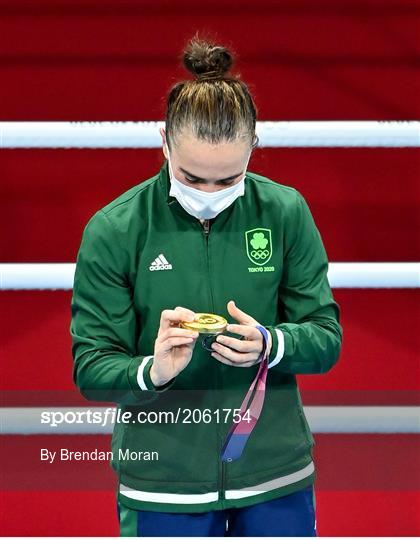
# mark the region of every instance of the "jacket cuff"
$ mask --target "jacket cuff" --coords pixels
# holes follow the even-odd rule
[[[153,363],[153,355],[144,357],[138,368],[137,373],[137,382],[139,387],[143,390],[149,390],[159,392],[165,391],[173,385],[175,381],[175,377],[163,385],[159,386],[155,386],[151,379],[150,374],[150,370]]]
[[[264,326],[270,332],[272,340],[272,345],[270,353],[268,360],[268,368],[272,368],[280,362],[284,355],[285,344],[284,343],[284,335],[282,331],[274,326]]]
[[[142,401],[146,398],[146,400],[154,399],[153,396],[157,397],[158,394],[170,388],[175,383],[176,377],[161,386],[155,386],[151,380],[150,375],[150,371],[153,361],[153,355],[149,356],[137,356],[133,358],[128,369],[128,376],[129,384],[134,395]],[[147,399],[146,396],[150,396]]]

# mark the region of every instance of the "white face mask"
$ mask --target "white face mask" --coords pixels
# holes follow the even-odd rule
[[[168,158],[171,186],[169,194],[175,197],[184,209],[190,214],[200,219],[210,219],[214,217],[234,202],[239,196],[243,196],[245,191],[245,176],[237,183],[232,186],[221,189],[215,192],[207,192],[185,185],[174,176],[168,149]],[[247,166],[249,161],[248,157]]]

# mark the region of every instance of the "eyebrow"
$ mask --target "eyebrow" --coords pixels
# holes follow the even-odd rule
[[[181,167],[178,168],[187,176],[191,177],[192,179],[207,183],[208,182],[207,180],[194,175],[190,173]],[[215,184],[230,180],[232,180],[239,176],[241,172],[226,178],[222,179],[216,181]]]

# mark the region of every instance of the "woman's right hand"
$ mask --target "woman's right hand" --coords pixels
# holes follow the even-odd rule
[[[157,338],[155,342],[153,363],[150,370],[150,378],[155,386],[162,386],[181,372],[189,363],[192,357],[194,346],[200,333],[178,327],[181,321],[193,321],[195,316],[194,312],[186,308],[181,307],[177,307],[173,310],[163,310],[161,314],[160,325]]]

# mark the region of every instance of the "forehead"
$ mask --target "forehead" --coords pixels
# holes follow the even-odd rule
[[[198,139],[191,134],[183,132],[176,138],[176,142],[173,146],[173,152],[176,156],[179,165],[193,173],[198,173],[203,170],[208,171],[231,172],[237,172],[236,169],[240,170],[243,163],[248,157],[250,149],[249,142],[244,138],[231,142],[222,142],[214,144]]]

